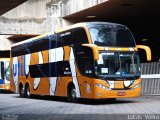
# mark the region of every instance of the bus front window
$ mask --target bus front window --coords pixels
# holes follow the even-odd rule
[[[5,76],[7,81],[10,81],[10,64],[11,63],[7,62],[6,63]]]
[[[129,30],[125,27],[125,28],[112,27],[98,26],[94,26],[96,27],[93,27],[89,29],[92,41],[92,43],[97,45],[100,46],[105,46],[116,47],[114,46],[123,47],[135,47],[135,42],[133,37]]]
[[[139,56],[135,53],[120,53],[116,52],[118,53],[100,53],[99,55],[99,59],[96,63],[95,70],[96,75],[101,76],[103,76],[111,78],[127,78],[125,79],[132,77],[139,77],[140,75]]]

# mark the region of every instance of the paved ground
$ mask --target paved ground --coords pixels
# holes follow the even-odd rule
[[[124,99],[117,99],[115,102],[111,103],[104,101],[94,101],[82,100],[78,103],[68,103],[66,99],[65,98],[45,97],[36,97],[29,99],[25,98],[21,98],[16,94],[7,94],[1,93],[0,96],[0,115],[1,113],[0,119],[6,120],[10,120],[6,118],[24,119],[28,120],[28,118],[31,119],[50,119],[57,119],[61,118],[61,120],[69,120],[76,119],[80,120],[84,117],[91,120],[90,118],[92,115],[92,119],[106,119],[107,117],[111,117],[120,118],[124,120],[124,118],[129,119],[136,118],[134,119],[141,118],[145,118],[147,114],[157,114],[156,119],[160,119],[160,96],[141,96],[140,98]],[[130,116],[130,115],[134,115],[135,116]]]

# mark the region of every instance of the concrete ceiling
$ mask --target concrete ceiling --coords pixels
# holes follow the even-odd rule
[[[88,16],[96,16],[96,18],[106,18],[110,19],[123,18],[156,18],[160,18],[159,11],[160,13],[160,0],[109,0],[105,2],[87,9],[83,10],[73,14],[66,16],[63,17],[67,19],[79,18],[83,18],[83,19],[87,17]]]
[[[0,15],[1,15],[5,13],[19,5],[28,0],[0,0]]]

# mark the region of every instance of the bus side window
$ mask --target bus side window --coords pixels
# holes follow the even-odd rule
[[[86,32],[83,28],[74,28],[76,29],[72,29],[58,34],[59,38],[60,43],[61,41],[62,46],[66,46],[75,45],[88,43],[88,40]]]
[[[84,29],[85,28],[77,28],[73,30],[73,40],[74,44],[84,44],[88,43],[88,40],[86,32]]]
[[[58,34],[58,38],[59,40],[57,41],[60,41],[62,47],[63,46],[67,46],[71,45],[73,40],[72,39],[72,31],[70,30],[71,31],[66,31]]]

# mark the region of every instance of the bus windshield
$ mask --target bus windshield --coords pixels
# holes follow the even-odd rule
[[[114,52],[106,53],[104,52],[99,54],[99,59],[96,63],[95,69],[96,75],[101,76],[109,77],[114,78],[125,78],[136,77],[140,77],[140,69],[139,58],[137,54],[138,53],[126,53]]]
[[[98,46],[102,46],[117,47],[115,46],[122,47],[135,47],[135,41],[130,31],[125,27],[119,27],[121,28],[116,27],[112,26],[114,27],[97,26],[95,27],[93,27],[89,29],[92,41],[92,43],[98,45]]]
[[[10,63],[8,62],[6,62],[5,75],[7,81],[10,81]]]

